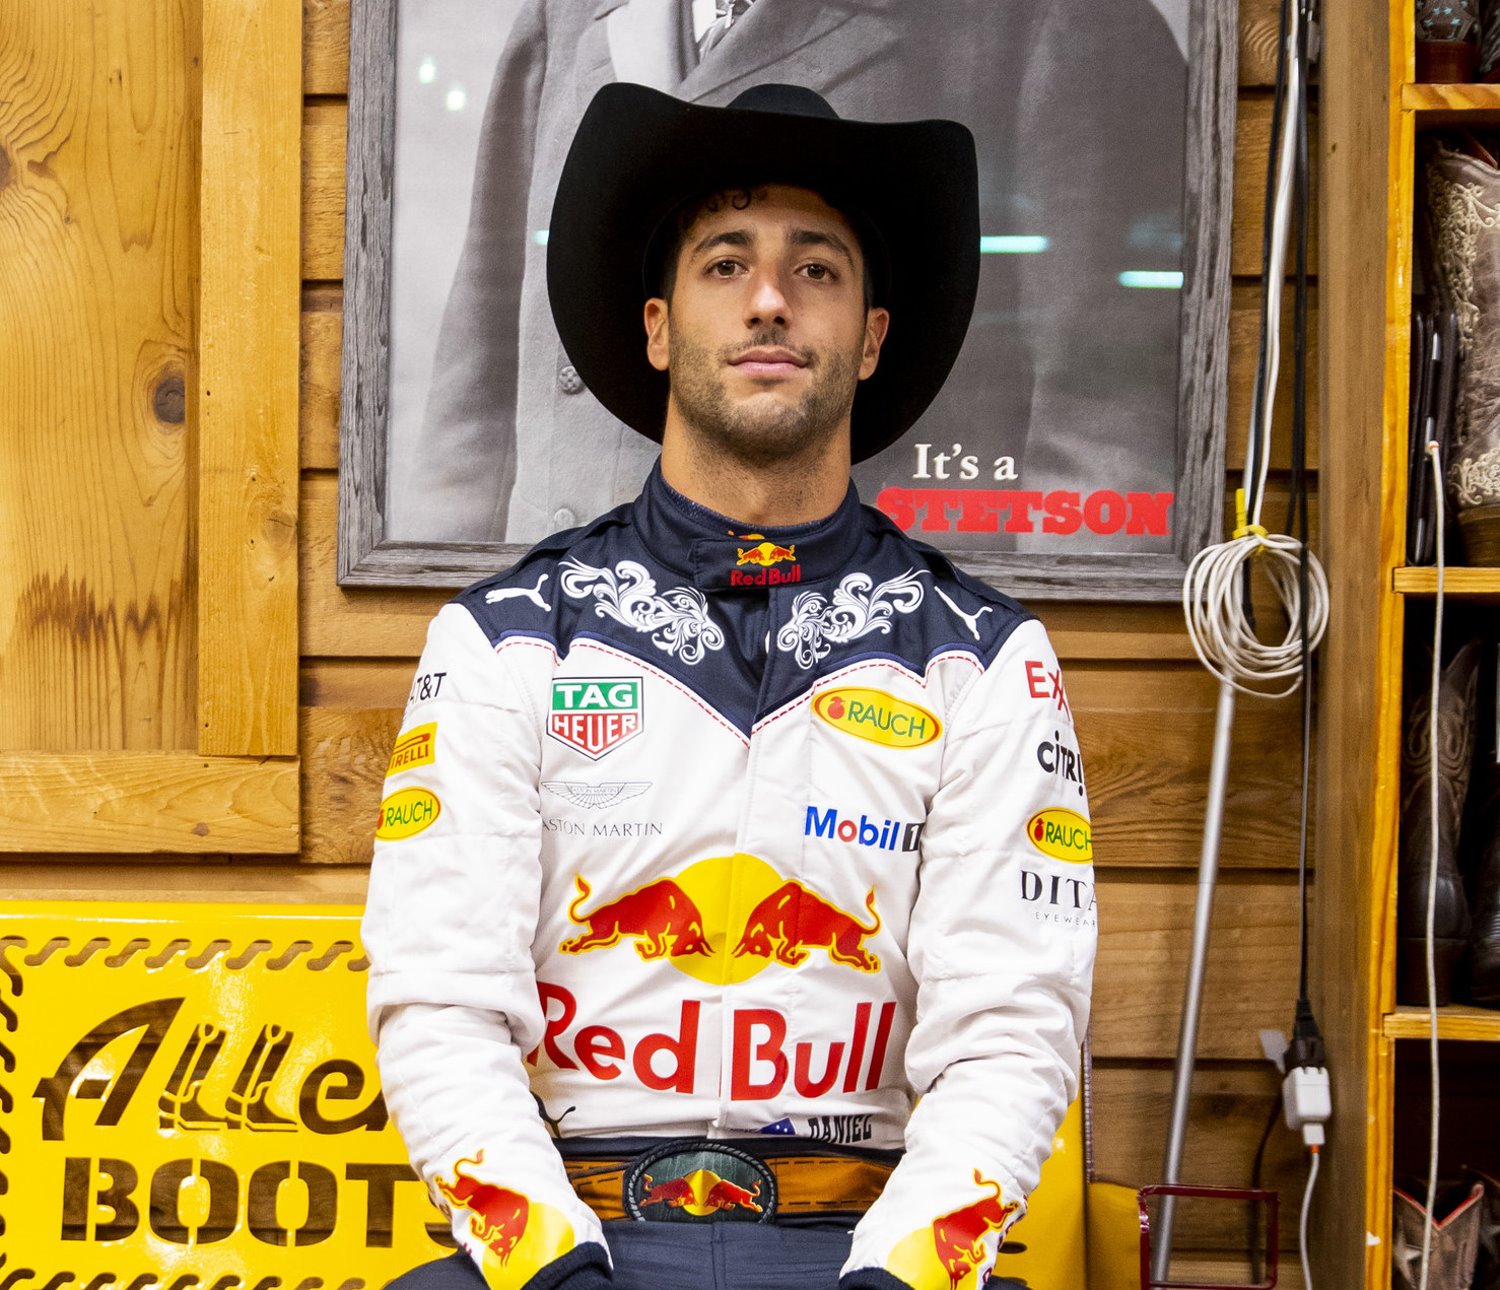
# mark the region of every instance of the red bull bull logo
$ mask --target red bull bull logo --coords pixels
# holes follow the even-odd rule
[[[866,895],[866,919],[860,919],[815,889],[784,877],[759,857],[740,854],[699,860],[674,875],[654,878],[621,894],[599,900],[584,875],[576,876],[577,893],[566,910],[569,920],[582,930],[558,943],[559,953],[574,955],[632,943],[640,959],[664,963],[707,984],[719,986],[744,981],[773,965],[793,970],[816,964],[812,951],[824,951],[828,962],[864,973],[878,972],[881,959],[865,944],[882,929],[874,887]]]
[[[643,1209],[663,1204],[702,1216],[711,1216],[727,1210],[746,1209],[758,1214],[764,1212],[757,1200],[762,1189],[758,1179],[749,1190],[723,1178],[711,1170],[695,1170],[686,1176],[655,1184],[650,1173],[643,1176],[648,1189],[639,1202]]]
[[[783,546],[767,541],[761,541],[759,544],[748,549],[737,548],[737,564],[742,565],[750,564],[768,567],[784,561],[795,561],[795,545]]]
[[[870,974],[879,970],[880,959],[863,949],[863,940],[879,932],[882,922],[875,908],[875,888],[867,893],[866,908],[874,923],[864,924],[796,880],[788,880],[753,908],[733,955],[771,958],[788,967],[801,966],[812,949],[824,949],[832,960]]]
[[[436,1180],[439,1191],[450,1204],[470,1211],[470,1230],[504,1266],[525,1233],[530,1213],[530,1202],[524,1194],[477,1179],[463,1168],[467,1165],[476,1167],[482,1164],[484,1153],[481,1149],[474,1157],[461,1159],[454,1165],[454,1180],[451,1184],[440,1176]]]
[[[637,954],[647,962],[664,956],[705,955],[712,953],[698,907],[682,888],[670,878],[659,878],[583,914],[582,906],[592,894],[590,886],[581,874],[575,878],[578,894],[567,911],[571,921],[587,929],[580,935],[560,943],[559,951],[572,955],[614,946],[627,937],[634,940]]]
[[[991,1231],[1002,1232],[1019,1207],[1018,1201],[1003,1202],[1001,1185],[984,1177],[976,1167],[974,1174],[975,1185],[991,1188],[993,1194],[934,1219],[932,1223],[932,1238],[937,1257],[950,1278],[950,1286],[955,1290],[968,1273],[988,1259],[982,1240]]]
[[[737,567],[730,572],[730,586],[774,586],[801,582],[802,570],[796,562],[795,545],[784,546],[764,540],[749,548],[737,548]],[[790,568],[780,569],[773,567],[783,563],[791,564]],[[746,571],[742,566],[756,566],[756,572]]]
[[[762,1160],[738,1148],[676,1143],[655,1149],[629,1169],[624,1186],[628,1212],[635,1218],[668,1222],[716,1221],[765,1222],[775,1214],[776,1179]]]

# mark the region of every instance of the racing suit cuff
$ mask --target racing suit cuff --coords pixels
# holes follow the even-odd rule
[[[844,1274],[838,1282],[838,1290],[912,1290],[909,1284],[884,1269],[876,1268],[863,1268]]]
[[[524,1290],[608,1290],[612,1283],[607,1252],[604,1246],[596,1242],[585,1242],[543,1268],[525,1284]]]

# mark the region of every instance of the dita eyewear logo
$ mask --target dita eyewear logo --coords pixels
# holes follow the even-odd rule
[[[643,699],[641,678],[581,678],[553,681],[548,734],[592,760],[597,760],[640,732],[643,727]]]

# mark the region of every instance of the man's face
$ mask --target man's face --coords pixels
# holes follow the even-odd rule
[[[754,191],[740,210],[729,202],[701,213],[682,240],[670,302],[656,297],[646,303],[647,355],[653,366],[669,373],[671,410],[689,429],[746,463],[763,464],[795,457],[846,429],[857,383],[874,372],[889,317],[884,309],[867,309],[864,302],[864,264],[856,237],[847,220],[814,192],[770,185]]]

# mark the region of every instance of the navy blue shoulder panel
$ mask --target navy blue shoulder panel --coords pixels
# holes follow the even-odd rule
[[[513,568],[466,588],[455,600],[467,608],[495,647],[508,637],[522,635],[550,642],[564,658],[575,641],[594,638],[656,667],[702,697],[747,735],[754,721],[758,685],[731,644],[728,617],[736,612],[738,597],[704,594],[687,575],[666,566],[644,548],[627,504],[588,525],[555,535],[534,546]]]
[[[598,639],[671,675],[748,735],[756,719],[787,704],[825,675],[866,658],[886,658],[920,676],[935,656],[954,651],[968,652],[987,668],[1016,627],[1031,617],[1020,605],[958,570],[939,551],[911,540],[879,513],[862,507],[847,530],[849,553],[833,575],[793,587],[703,590],[681,567],[680,553],[664,552],[671,566],[647,550],[630,506],[622,506],[584,527],[548,537],[508,570],[470,586],[458,596],[495,646],[514,634],[548,641],[564,657],[576,640]],[[768,670],[763,661],[767,647],[774,660]]]

